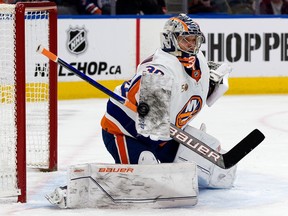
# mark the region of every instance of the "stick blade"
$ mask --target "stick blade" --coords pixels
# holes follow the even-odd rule
[[[228,152],[224,154],[223,153],[223,158],[225,166],[226,169],[230,168],[235,165],[250,152],[262,142],[265,138],[264,134],[259,130],[257,129],[255,129],[249,134],[235,146]]]

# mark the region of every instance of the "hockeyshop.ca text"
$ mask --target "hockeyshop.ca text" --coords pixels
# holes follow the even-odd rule
[[[112,75],[121,74],[121,69],[120,65],[116,65],[108,66],[109,65],[105,62],[100,62],[75,62],[69,63],[80,71],[87,75],[101,75],[105,74],[107,75],[111,74]],[[59,69],[58,75],[61,76],[73,76],[76,75],[72,72],[70,72],[65,70],[64,71],[62,66],[60,66]]]
[[[251,62],[253,58],[260,58],[264,61],[270,61],[272,56],[276,55],[276,58],[282,61],[288,61],[288,33],[282,33],[280,34],[273,32],[269,33],[265,33],[261,35],[256,33],[247,33],[241,34],[237,33],[233,33],[226,35],[223,33],[209,33],[207,37],[207,50],[203,52],[210,61],[216,61],[221,62],[225,61],[234,62],[242,61],[247,62]]]

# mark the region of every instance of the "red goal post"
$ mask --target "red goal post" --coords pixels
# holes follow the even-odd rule
[[[39,44],[44,44],[57,53],[57,8],[54,2],[30,2],[24,3],[20,2],[14,5],[6,4],[0,4],[0,113],[0,197],[13,196],[18,196],[18,202],[26,202],[26,166],[34,167],[50,171],[57,170],[57,65],[48,60],[44,57],[35,52]]]

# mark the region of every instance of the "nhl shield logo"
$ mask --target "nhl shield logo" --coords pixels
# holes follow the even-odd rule
[[[68,37],[67,46],[69,51],[74,54],[80,54],[84,52],[87,48],[87,33],[85,29],[76,27],[76,28],[68,30]]]

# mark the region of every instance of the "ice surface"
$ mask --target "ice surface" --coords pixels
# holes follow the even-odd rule
[[[200,190],[199,201],[196,206],[189,208],[151,209],[144,208],[138,209],[60,209],[53,206],[44,198],[45,194],[51,192],[55,187],[66,184],[66,170],[69,165],[90,162],[98,162],[113,163],[113,159],[106,151],[101,138],[100,120],[105,111],[105,104],[108,99],[98,99],[63,101],[59,101],[59,171],[51,173],[41,173],[34,170],[28,170],[28,202],[25,204],[0,201],[0,215],[39,216],[51,215],[56,216],[81,215],[114,216],[174,216],[178,215],[185,216],[251,216],[282,216],[287,215],[288,209],[288,103],[288,95],[264,95],[260,96],[225,96],[218,101],[210,108],[205,108],[190,124],[198,128],[204,121],[207,127],[207,132],[216,137],[222,142],[222,148],[228,150],[256,127],[266,135],[266,139],[253,151],[239,163],[235,186],[230,190]]]

